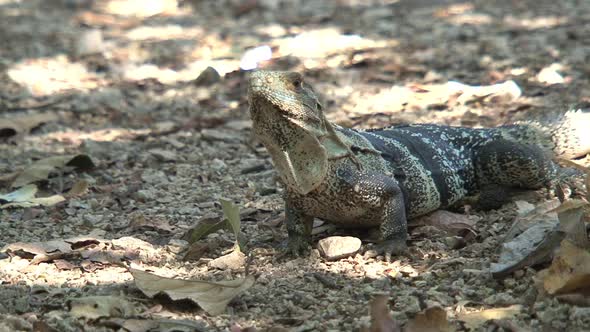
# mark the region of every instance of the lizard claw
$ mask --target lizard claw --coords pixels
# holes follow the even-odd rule
[[[309,243],[302,238],[296,237],[289,237],[286,241],[282,242],[280,252],[277,257],[280,259],[291,257],[295,258],[308,255],[311,249]]]
[[[405,253],[407,249],[407,246],[404,240],[385,240],[371,249],[367,250],[363,255],[365,259],[369,258],[373,258],[383,253],[386,262],[391,262],[392,256],[396,256]]]

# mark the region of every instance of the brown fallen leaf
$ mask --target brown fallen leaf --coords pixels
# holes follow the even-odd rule
[[[185,261],[196,261],[198,260],[218,246],[215,241],[207,241],[206,243],[200,242],[196,242],[191,244],[188,249],[186,253],[182,259]]]
[[[136,311],[132,303],[128,301],[124,298],[119,296],[91,296],[89,297],[72,299],[68,301],[68,305],[71,315],[77,318],[96,319],[102,317],[128,317],[136,315]]]
[[[465,322],[466,327],[473,330],[477,330],[484,324],[490,320],[495,320],[508,319],[513,317],[522,311],[523,308],[522,305],[513,305],[508,307],[502,308],[487,309],[480,311],[476,312],[464,313],[457,315],[457,319],[461,321]]]
[[[197,280],[187,280],[168,278],[132,268],[128,268],[135,280],[136,286],[147,296],[152,297],[157,294],[162,293],[168,296],[173,300],[189,299],[195,302],[208,313],[212,315],[222,314],[231,300],[251,287],[255,283],[255,278],[251,275],[241,279],[227,280],[217,282],[213,282]]]
[[[389,299],[387,295],[377,295],[370,301],[370,309],[371,323],[370,332],[401,332],[401,328],[399,324],[390,316],[389,312],[389,308],[387,304]]]
[[[65,196],[68,198],[76,197],[84,195],[88,190],[89,186],[89,183],[85,180],[78,180],[67,193]]]
[[[578,247],[568,240],[563,240],[561,245],[549,268],[541,271],[537,276],[542,282],[543,289],[550,294],[565,294],[590,288],[590,251]]]
[[[28,115],[10,118],[4,118],[0,119],[0,139],[4,139],[19,135],[27,134],[31,130],[43,124],[48,122],[55,121],[58,119],[57,115],[50,113],[37,113]]]
[[[438,210],[428,215],[420,218],[412,222],[412,225],[426,225],[433,226],[442,230],[451,235],[464,235],[467,233],[475,234],[475,225],[480,218],[476,216],[469,216],[462,214],[453,213],[448,211]]]
[[[579,199],[573,199],[564,202],[561,206],[555,209],[554,212],[558,213],[559,225],[560,230],[566,234],[566,238],[573,242],[576,245],[581,248],[590,248],[590,243],[583,218],[584,214],[587,214],[589,209],[590,205],[587,201]]]
[[[18,242],[5,245],[0,251],[6,253],[11,256],[18,256],[27,259],[33,259],[33,263],[52,260],[73,252],[82,250],[88,247],[96,245],[101,243],[101,240],[89,237],[78,237],[74,238],[53,240],[42,242]]]
[[[166,233],[170,232],[174,229],[166,218],[158,217],[147,217],[142,213],[138,211],[134,211],[129,217],[130,221],[128,227],[133,230],[139,230],[146,229],[153,230]]]
[[[47,179],[52,172],[63,171],[68,167],[82,169],[90,169],[95,166],[90,157],[83,154],[79,154],[77,155],[68,155],[51,157],[39,160],[30,165],[21,172],[11,185],[14,188],[20,187],[30,183]]]
[[[454,330],[449,324],[446,311],[442,308],[437,306],[433,306],[426,309],[416,314],[414,318],[407,323],[404,329],[404,332],[449,332]]]
[[[590,290],[589,290],[584,293],[574,293],[558,295],[556,297],[557,300],[561,302],[570,304],[581,307],[590,307]]]

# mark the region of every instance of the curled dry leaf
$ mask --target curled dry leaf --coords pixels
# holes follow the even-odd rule
[[[52,260],[75,251],[83,251],[89,247],[97,245],[104,241],[89,237],[77,237],[75,238],[53,240],[42,242],[31,242],[27,243],[23,242],[18,242],[5,245],[0,251],[12,256],[18,256],[27,259],[33,259],[33,263]]]
[[[0,195],[0,209],[21,207],[51,206],[61,202],[65,200],[64,196],[58,195],[54,195],[47,197],[34,197],[37,192],[37,186],[32,184],[23,187],[13,192],[4,195]]]
[[[189,299],[195,302],[208,313],[212,315],[217,315],[223,313],[229,302],[235,297],[248,289],[254,284],[255,280],[254,276],[248,276],[244,278],[214,282],[195,280],[187,280],[168,278],[160,276],[140,270],[129,268],[129,271],[132,275],[138,288],[147,296],[152,297],[157,294],[162,293],[168,296],[173,300]]]
[[[550,294],[563,294],[577,291],[590,289],[590,251],[578,247],[568,240],[563,240],[561,246],[550,267],[540,272],[537,277],[542,281],[543,289]]]
[[[557,246],[564,236],[563,232],[559,231],[557,222],[547,222],[535,224],[517,237],[508,242],[502,244],[502,250],[499,258],[498,263],[492,263],[490,269],[494,278],[501,278],[505,277],[511,273],[527,266],[532,266],[549,260]]]
[[[411,225],[429,225],[440,229],[451,235],[464,235],[467,233],[475,234],[475,225],[480,218],[476,216],[469,216],[462,214],[453,213],[448,211],[438,210],[415,221],[413,221]]]
[[[18,117],[0,119],[0,139],[4,139],[18,135],[26,134],[31,130],[45,123],[57,120],[58,119],[57,115],[50,113],[40,113],[36,114],[32,114]]]
[[[557,214],[553,211],[561,205],[560,201],[557,199],[554,200],[546,201],[538,205],[531,209],[529,206],[524,206],[522,202],[517,205],[519,209],[519,216],[505,236],[503,242],[507,242],[526,230],[531,227],[531,226],[540,222],[553,222],[557,223]]]
[[[52,172],[63,170],[67,167],[82,169],[90,169],[95,166],[90,157],[83,154],[76,155],[56,156],[39,160],[30,165],[18,175],[12,184],[14,188],[23,186],[30,183],[47,179]]]
[[[565,233],[568,239],[581,248],[590,248],[590,241],[588,238],[586,227],[583,217],[587,211],[590,204],[583,200],[570,200],[563,203],[560,207],[555,210],[558,214],[560,225],[560,230]]]
[[[446,311],[442,308],[437,306],[433,306],[426,309],[418,313],[413,319],[409,321],[405,327],[404,332],[450,332],[454,330],[450,325],[447,319],[447,315]]]
[[[457,317],[458,320],[465,322],[466,327],[472,330],[479,330],[482,325],[491,320],[497,320],[508,319],[513,317],[521,312],[523,308],[521,305],[514,305],[504,308],[488,309],[476,312],[464,313],[459,314]]]
[[[118,296],[90,296],[92,297],[78,298],[69,300],[68,303],[71,315],[78,318],[95,319],[105,317],[129,317],[136,314],[133,304],[122,297]]]
[[[389,313],[389,309],[387,303],[389,298],[385,295],[376,295],[370,303],[370,309],[371,323],[370,332],[401,332],[400,325],[393,319]]]

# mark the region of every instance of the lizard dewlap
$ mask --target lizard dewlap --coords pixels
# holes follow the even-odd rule
[[[365,227],[379,227],[382,240],[380,248],[388,257],[405,249],[407,234],[407,219],[450,206],[468,196],[491,189],[508,188],[536,189],[550,185],[560,168],[552,160],[553,156],[573,158],[590,152],[590,136],[586,129],[590,123],[590,114],[578,111],[568,112],[558,120],[548,124],[528,123],[480,129],[425,124],[405,125],[363,131],[340,127],[327,121],[315,92],[299,73],[258,71],[250,75],[248,97],[255,135],[266,147],[285,187],[286,224],[288,231],[288,252],[296,254],[305,251],[311,238],[311,228],[314,217],[343,225]]]

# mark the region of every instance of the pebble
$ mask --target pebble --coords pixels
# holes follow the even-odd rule
[[[329,260],[336,260],[350,256],[356,254],[361,247],[361,240],[355,237],[347,236],[334,236],[321,239],[318,243],[318,248],[323,257]]]

